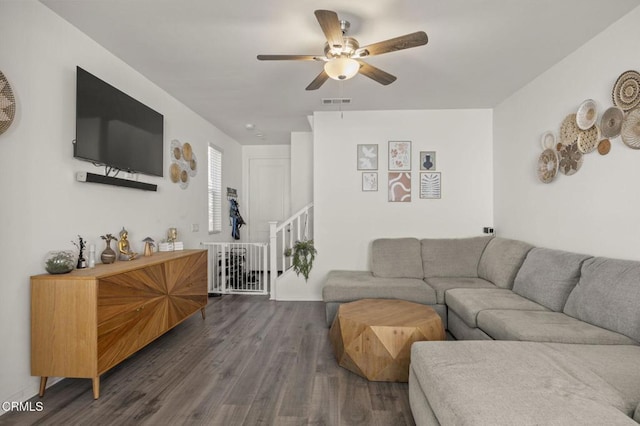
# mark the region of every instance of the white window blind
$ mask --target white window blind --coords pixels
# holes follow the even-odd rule
[[[222,185],[222,152],[209,144],[208,151],[208,229],[209,233],[216,233],[221,232],[222,221],[221,217],[222,197],[221,199]]]

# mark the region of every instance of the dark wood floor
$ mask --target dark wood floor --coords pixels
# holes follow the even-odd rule
[[[206,321],[197,314],[101,377],[101,398],[93,401],[90,379],[66,379],[49,388],[42,399],[36,397],[32,401],[43,401],[43,412],[8,413],[0,417],[0,425],[343,425],[414,425],[409,405],[407,384],[370,382],[337,366],[329,341],[324,319],[324,305],[320,302],[272,302],[261,296],[228,296],[209,299]]]

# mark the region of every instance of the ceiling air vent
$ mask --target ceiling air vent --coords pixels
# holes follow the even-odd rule
[[[335,105],[350,104],[352,100],[350,99],[352,98],[322,98],[321,100],[323,105]]]

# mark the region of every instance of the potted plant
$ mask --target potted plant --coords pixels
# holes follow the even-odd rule
[[[284,254],[288,257],[293,257],[292,262],[292,267],[298,276],[302,274],[307,282],[312,268],[317,250],[315,249],[313,240],[304,240],[302,241],[296,241],[292,248],[287,248]]]

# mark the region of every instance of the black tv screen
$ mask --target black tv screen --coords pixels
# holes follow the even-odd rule
[[[157,176],[163,176],[163,115],[157,112],[81,68],[77,66],[76,121],[76,140],[74,144],[74,157],[118,170],[134,173],[140,173]]]

